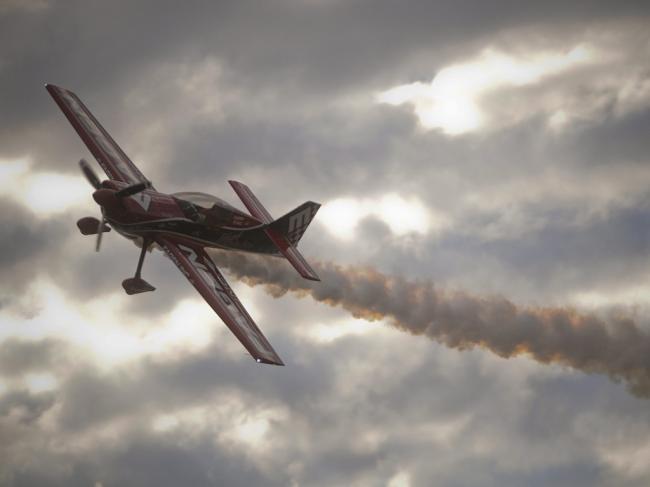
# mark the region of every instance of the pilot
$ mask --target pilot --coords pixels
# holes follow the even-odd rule
[[[231,223],[232,215],[227,211],[222,208],[219,205],[215,204],[209,209],[205,209],[203,214],[205,218],[205,224],[213,226],[220,226],[227,225]]]

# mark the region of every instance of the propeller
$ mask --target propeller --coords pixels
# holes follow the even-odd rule
[[[101,188],[101,184],[100,179],[85,159],[80,159],[79,164],[81,169],[86,178],[92,186],[96,189]]]
[[[80,167],[84,175],[88,181],[96,190],[100,190],[102,187],[100,179],[85,159],[81,159],[79,162]],[[115,197],[120,198],[120,199],[126,197],[139,193],[149,187],[149,183],[145,182],[141,182],[130,185],[114,193]],[[102,217],[98,224],[96,245],[95,248],[96,252],[99,252],[101,245],[102,236],[106,227],[106,223],[102,210]]]
[[[140,183],[136,183],[132,185],[126,187],[116,192],[115,197],[122,198],[136,194],[146,189],[148,185],[145,181]]]
[[[84,175],[90,184],[96,189],[100,189],[102,186],[99,178],[92,168],[84,158],[79,161],[79,165]],[[104,232],[105,224],[105,220],[102,213],[102,217],[99,222],[97,230],[97,237],[95,250],[98,252],[100,250],[102,235]]]
[[[99,223],[97,231],[97,237],[95,249],[96,252],[99,252],[101,244],[102,236],[104,232],[105,224],[105,220],[103,215],[102,213],[102,218]]]

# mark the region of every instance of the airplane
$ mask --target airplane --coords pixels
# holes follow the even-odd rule
[[[297,249],[297,245],[321,205],[309,200],[278,219],[274,219],[248,187],[241,182],[228,181],[250,214],[245,213],[217,197],[199,192],[186,192],[167,194],[158,191],[110,136],[76,94],[66,89],[50,84],[45,84],[47,90],[108,177],[102,181],[83,158],[79,162],[81,170],[94,189],[93,198],[100,207],[102,218],[84,217],[76,223],[82,235],[97,235],[96,252],[100,249],[102,235],[112,229],[134,242],[141,249],[135,275],[123,281],[122,286],[128,295],[156,290],[141,277],[145,253],[153,248],[160,248],[180,270],[258,363],[285,365],[245,309],[204,248],[214,248],[249,252],[286,258],[302,277],[309,280],[320,281],[319,277]]]

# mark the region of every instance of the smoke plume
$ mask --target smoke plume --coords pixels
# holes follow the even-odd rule
[[[581,314],[572,309],[543,307],[521,308],[502,297],[476,297],[463,292],[447,292],[436,289],[431,281],[411,281],[398,277],[384,275],[370,268],[341,267],[330,263],[314,265],[323,282],[304,281],[285,261],[227,252],[212,253],[217,264],[227,268],[234,276],[252,286],[263,285],[270,294],[277,297],[290,292],[349,310],[353,316],[370,320],[385,319],[395,327],[416,335],[424,335],[447,346],[461,350],[481,346],[504,358],[525,354],[540,362],[562,364],[584,372],[605,374],[617,381],[624,381],[632,393],[641,397],[650,397],[650,337],[629,318],[614,318],[606,322],[595,315]]]

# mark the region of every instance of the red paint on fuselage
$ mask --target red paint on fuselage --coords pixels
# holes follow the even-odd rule
[[[264,225],[255,218],[225,204],[216,203],[212,208],[207,209],[183,200],[171,195],[162,193],[152,189],[147,189],[130,196],[119,198],[114,193],[127,187],[127,184],[112,180],[102,181],[102,187],[93,194],[94,199],[101,206],[104,217],[116,231],[130,239],[161,233],[173,235],[191,242],[198,242],[205,246],[232,249],[265,254],[277,254],[276,247],[263,230]]]

